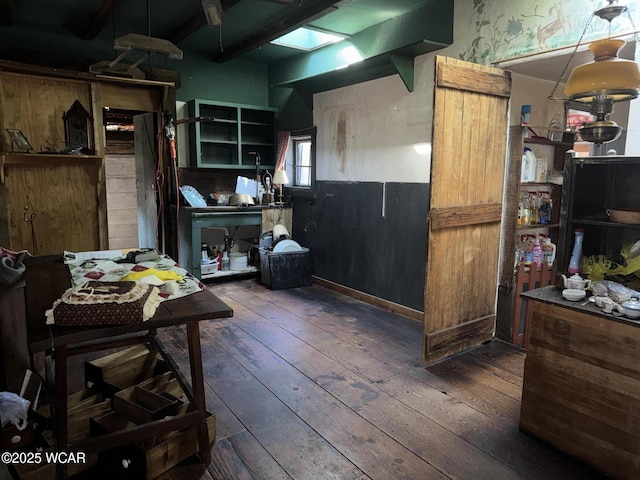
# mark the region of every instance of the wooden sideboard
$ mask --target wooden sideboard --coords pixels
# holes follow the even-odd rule
[[[640,324],[627,319],[616,313],[606,314],[592,303],[570,302],[563,299],[558,288],[551,286],[523,294],[527,301],[527,325],[530,342],[525,363],[520,429],[551,444],[560,450],[576,457],[606,474],[618,479],[640,479]]]

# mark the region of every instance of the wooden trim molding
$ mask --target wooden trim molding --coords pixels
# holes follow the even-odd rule
[[[381,308],[385,310],[400,314],[406,317],[422,322],[424,318],[424,312],[423,312],[377,297],[328,280],[313,276],[312,278],[314,283],[329,289],[364,302]]]

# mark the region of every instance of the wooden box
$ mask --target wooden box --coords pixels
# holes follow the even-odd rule
[[[1,429],[0,442],[0,447],[4,450],[17,450],[31,445],[34,440],[37,425],[30,419],[25,429],[19,431],[16,426],[9,424]]]
[[[171,371],[169,371],[155,376],[138,384],[139,387],[160,395],[168,395],[179,400],[183,403],[188,403],[188,399],[180,384]]]
[[[168,433],[155,437],[143,442],[138,442],[109,450],[99,453],[99,462],[105,473],[114,478],[122,477],[140,479],[151,480],[198,452],[197,428],[193,426],[182,430]],[[127,429],[131,427],[133,423],[114,412],[101,418],[97,418],[92,421],[92,432],[97,434]],[[215,415],[210,415],[207,419],[207,423],[211,448],[215,442],[216,428]],[[181,409],[185,411],[188,407],[182,404]]]
[[[100,400],[100,396],[95,396],[79,406],[68,409],[68,436],[69,444],[89,436],[89,419],[106,414],[112,410],[110,399]]]
[[[160,419],[166,416],[174,416],[177,412],[177,408],[180,403],[178,399],[166,393],[159,394],[136,385],[116,393],[113,398],[113,409],[122,416],[137,423],[144,423]]]
[[[12,478],[23,480],[33,480],[54,479],[56,475],[56,467],[54,463],[47,463],[43,461],[42,463],[26,464],[28,463],[20,464],[12,464],[10,467]]]
[[[54,453],[58,451],[54,446],[53,434],[51,430],[36,433],[37,438],[35,442],[37,452],[42,452],[43,460],[38,463],[17,463],[9,465],[9,470],[12,478],[18,480],[43,480],[56,478],[56,464],[47,462],[44,459],[45,453]],[[86,454],[85,458],[86,462],[79,462],[75,463],[71,462],[67,465],[67,475],[71,477],[87,470],[96,465],[98,459],[97,454]],[[1,474],[0,478],[4,479]]]
[[[109,397],[118,391],[134,385],[152,377],[158,373],[167,371],[167,367],[156,351],[150,349],[149,345],[141,345],[132,347],[84,363],[85,375],[85,380],[88,387],[98,389]]]

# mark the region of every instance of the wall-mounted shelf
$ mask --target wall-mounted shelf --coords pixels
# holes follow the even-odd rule
[[[189,125],[191,163],[193,167],[202,168],[246,169],[255,167],[257,154],[260,154],[261,168],[274,168],[276,152],[276,126],[277,110],[272,108],[213,102],[202,100],[190,100],[188,104],[189,117],[202,119]]]

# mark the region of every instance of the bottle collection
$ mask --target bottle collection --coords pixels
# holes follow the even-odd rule
[[[550,192],[546,191],[521,191],[518,204],[517,226],[546,225],[550,224],[552,219],[553,204]]]
[[[520,237],[520,241],[516,244],[515,267],[522,263],[526,266],[536,265],[538,267],[545,265],[552,266],[555,259],[556,251],[556,245],[551,242],[550,236],[543,234],[525,234]]]

